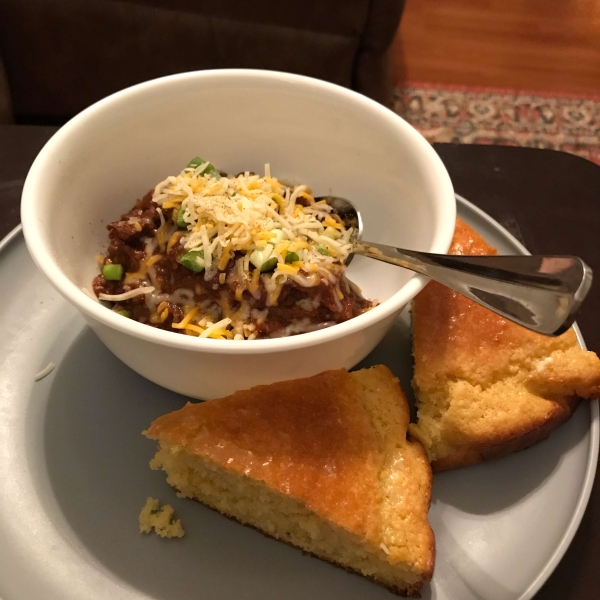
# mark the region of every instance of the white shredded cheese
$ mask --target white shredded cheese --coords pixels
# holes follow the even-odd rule
[[[47,366],[36,374],[35,373],[34,379],[36,382],[44,378],[48,375],[53,371],[55,367],[54,363],[50,362],[49,362]]]
[[[215,330],[220,329],[224,329],[231,323],[231,319],[225,318],[210,326],[206,328],[204,332],[199,337],[209,337]]]
[[[161,207],[168,201],[168,207],[184,207],[182,217],[187,225],[187,231],[180,241],[187,251],[203,250],[205,266],[205,279],[210,280],[215,274],[214,265],[218,265],[225,252],[227,258],[234,252],[243,252],[257,268],[272,256],[280,264],[285,264],[287,254],[293,252],[302,258],[300,262],[313,264],[320,268],[330,269],[335,265],[340,269],[351,251],[351,229],[347,229],[331,214],[332,208],[325,203],[315,201],[306,185],[286,186],[271,176],[270,166],[265,164],[265,177],[247,173],[234,177],[221,177],[216,175],[213,169],[204,172],[209,162],[196,169],[186,168],[176,177],[170,176],[156,186],[152,200]],[[302,197],[309,206],[301,206],[298,202]],[[249,273],[248,259],[244,264],[245,273]],[[276,272],[266,277],[277,277]],[[161,224],[164,216],[160,210]]]
[[[108,294],[100,293],[98,297],[101,300],[117,302],[127,300],[131,298],[135,297],[139,295],[149,294],[153,292],[155,288],[152,286],[144,286],[146,287],[141,287],[125,292],[121,294]]]

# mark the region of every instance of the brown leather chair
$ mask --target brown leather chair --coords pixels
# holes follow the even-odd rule
[[[313,0],[308,2],[281,0],[0,0],[0,56],[4,63],[4,76],[0,65],[0,120],[14,120],[19,123],[61,123],[100,98],[138,82],[173,73],[214,68],[240,67],[288,71],[324,79],[359,91],[385,104],[391,104],[392,84],[390,46],[399,24],[404,0]]]

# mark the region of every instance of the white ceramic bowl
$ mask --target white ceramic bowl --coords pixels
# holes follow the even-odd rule
[[[105,225],[131,208],[137,199],[170,174],[177,174],[193,156],[201,155],[226,172],[249,170],[261,173],[268,161],[275,176],[293,183],[308,183],[316,195],[333,194],[353,200],[365,219],[364,239],[426,251],[447,252],[455,222],[455,203],[451,181],[440,159],[426,141],[402,119],[379,104],[346,89],[314,79],[275,72],[240,70],[221,70],[181,74],[147,82],[119,92],[86,109],[59,130],[40,152],[28,175],[23,192],[21,213],[26,243],[35,262],[57,290],[78,309],[102,341],[120,359],[143,376],[167,388],[192,397],[209,399],[258,384],[311,375],[329,369],[354,366],[376,346],[401,310],[425,285],[426,279],[399,268],[357,256],[349,269],[349,277],[361,287],[365,296],[382,303],[365,314],[330,328],[287,338],[246,341],[200,339],[158,330],[115,314],[83,293],[98,271],[95,256],[106,248],[108,240]]]

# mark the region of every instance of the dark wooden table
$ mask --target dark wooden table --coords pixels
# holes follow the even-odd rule
[[[482,208],[514,234],[533,253],[580,255],[596,273],[600,275],[600,167],[575,156],[554,151],[509,147],[438,144],[434,146],[444,162],[454,183],[455,191]],[[580,527],[569,549],[551,577],[536,596],[534,600],[590,600],[600,598],[600,482],[596,480],[589,504]],[[37,153],[56,129],[48,127],[0,126],[0,238],[19,223],[19,203],[22,186],[28,170]],[[589,348],[600,353],[600,283],[595,284],[577,319]]]

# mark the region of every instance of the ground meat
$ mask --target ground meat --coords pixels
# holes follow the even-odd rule
[[[299,196],[296,200],[296,204],[300,205],[304,207],[310,206],[310,202],[308,199],[301,196]]]
[[[141,199],[137,200],[133,209],[122,215],[120,220],[108,224],[107,228],[111,242],[108,248],[108,257],[110,262],[123,265],[125,272],[133,272],[139,270],[142,261],[145,257],[144,246],[141,240],[145,237],[153,237],[160,224],[160,218],[156,205],[152,200],[152,190]]]
[[[269,337],[292,323],[305,320],[314,325],[326,323],[339,323],[357,316],[372,306],[371,302],[364,299],[356,293],[343,280],[340,286],[345,295],[337,303],[333,295],[338,293],[336,287],[325,281],[321,281],[317,286],[307,288],[289,279],[287,284],[283,287],[276,306],[270,307],[265,320],[256,324],[259,337]],[[315,300],[316,307],[308,309],[302,307],[298,302],[306,299]]]
[[[127,243],[119,239],[113,239],[108,248],[108,258],[110,263],[123,265],[124,272],[135,272],[139,270],[142,262],[146,257],[144,247],[138,243],[133,242]]]
[[[98,296],[102,293],[105,294],[115,294],[120,293],[121,287],[121,282],[117,281],[107,281],[103,275],[99,275],[94,278],[92,284],[92,288],[95,295]]]
[[[320,303],[334,313],[338,312],[338,308],[340,303],[338,298],[335,297],[336,293],[336,288],[330,284],[328,280],[321,280],[317,287],[316,285],[318,296],[319,294]]]
[[[172,323],[177,323],[181,321],[184,317],[184,313],[180,306],[169,301],[167,304],[168,315],[167,319],[163,323],[163,327],[171,329]],[[183,330],[178,330],[183,333]]]
[[[111,223],[106,227],[109,231],[109,237],[112,239],[127,241],[134,239],[140,231],[140,230],[135,227],[132,222],[122,220]]]
[[[107,226],[110,240],[120,240],[130,243],[143,237],[154,235],[155,231],[160,225],[160,218],[156,205],[152,200],[153,191],[149,191],[142,199],[138,199],[133,209],[121,216],[121,220],[110,223]],[[134,226],[137,222],[138,227]]]

